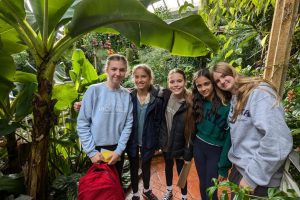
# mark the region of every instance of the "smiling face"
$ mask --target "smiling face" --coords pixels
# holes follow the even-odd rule
[[[134,71],[133,76],[133,78],[135,85],[138,90],[148,90],[150,87],[152,79],[146,71],[142,68],[138,68]]]
[[[218,87],[219,88],[224,91],[228,91],[229,92],[234,93],[234,87],[235,81],[234,77],[233,77],[229,75],[224,75],[223,73],[217,72],[213,72],[213,78],[215,82]]]
[[[108,78],[108,84],[113,88],[118,88],[120,85],[122,81],[125,77],[127,69],[127,67],[124,63],[124,62],[120,60],[121,61],[115,60],[111,60],[108,65],[106,69],[106,71]]]
[[[198,91],[201,96],[206,99],[211,100],[212,100],[213,96],[213,86],[212,82],[206,77],[204,76],[200,76],[195,80],[195,84]]]
[[[169,74],[168,79],[168,86],[172,93],[178,98],[182,98],[185,90],[185,86],[186,82],[183,75],[179,73],[174,72],[174,73]]]

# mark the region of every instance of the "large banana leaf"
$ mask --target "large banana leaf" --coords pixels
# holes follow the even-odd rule
[[[57,28],[57,26],[64,15],[70,6],[73,4],[74,0],[30,0],[34,15],[39,27],[39,31],[43,32],[43,28],[45,21],[44,22],[44,17],[45,13],[44,8],[45,1],[48,1],[48,10],[47,21],[48,25],[47,28],[49,33],[53,31],[53,29]]]
[[[16,30],[10,25],[4,21],[0,19],[0,52],[4,52],[9,55],[21,52],[27,48],[23,42],[21,40]]]
[[[53,94],[52,98],[57,100],[57,102],[55,105],[55,109],[59,110],[63,110],[68,108],[72,106],[72,102],[76,99],[78,95],[74,85],[70,83],[66,84],[55,85],[53,89]]]
[[[4,53],[1,53],[0,56],[0,71],[1,69],[0,78],[0,101],[2,101],[3,102],[5,98],[7,98],[9,93],[14,86],[13,82],[14,76],[15,71],[16,71],[15,67],[14,62],[11,56]]]
[[[26,13],[24,9],[24,0],[1,0],[0,3],[0,18],[1,18],[12,23],[15,23],[16,25],[19,23],[16,19],[16,17],[19,19],[25,19]],[[10,8],[8,9],[7,10],[7,5]]]
[[[32,103],[34,95],[34,94],[37,90],[37,84],[35,83],[26,83],[21,85],[22,88],[19,89],[19,92],[14,101],[14,104],[16,104],[15,119],[16,122],[23,120],[26,116],[32,112]]]
[[[143,44],[164,48],[177,55],[196,56],[205,55],[208,51],[209,48],[215,51],[218,49],[218,43],[215,37],[211,33],[199,15],[194,15],[168,24],[152,13],[146,10],[142,3],[136,0],[104,0],[100,1],[96,0],[86,0],[81,2],[75,11],[74,16],[69,27],[69,33],[72,38],[100,27],[112,28],[132,40],[138,45]]]

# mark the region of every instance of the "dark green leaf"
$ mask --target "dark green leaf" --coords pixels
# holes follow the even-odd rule
[[[3,52],[9,55],[21,52],[27,48],[27,46],[21,41],[17,32],[12,26],[0,19],[0,39],[1,41],[0,52]]]
[[[75,0],[48,0],[48,17],[47,15],[48,21],[48,32],[51,33],[56,27],[57,29],[57,25],[68,9],[72,4]],[[33,11],[36,20],[39,26],[39,29],[42,33],[43,31],[44,20],[43,22],[44,15],[44,8],[45,0],[30,0],[30,1]]]
[[[17,101],[16,106],[15,120],[18,121],[19,121],[23,120],[26,116],[32,112],[32,103],[34,95],[34,91],[35,93],[37,89],[37,84],[35,83],[27,83],[26,85],[25,83],[17,96],[15,101]]]
[[[20,194],[25,192],[24,177],[18,174],[9,174],[11,175],[0,176],[0,191],[6,191],[10,193]]]
[[[36,75],[34,74],[21,71],[16,71],[14,78],[14,82],[25,83],[37,83]]]
[[[8,19],[12,24],[13,22],[15,26],[16,25],[18,24],[17,18],[20,21],[25,19],[25,14],[24,4],[24,0],[3,0],[1,1],[0,2],[0,16],[2,15],[4,19]]]
[[[125,1],[121,0],[104,0],[100,1],[96,0],[84,0],[76,9],[71,23],[69,27],[69,33],[71,37],[75,37],[79,35],[95,29],[99,27],[111,28],[124,35],[138,45],[147,44],[152,46],[159,47],[169,50],[172,54],[190,56],[194,56],[205,55],[208,51],[207,47],[214,50],[218,50],[218,42],[206,26],[202,19],[199,15],[190,16],[174,22],[169,25],[152,13],[149,12],[141,3],[136,0],[129,0]]]
[[[0,136],[4,136],[9,134],[15,132],[16,129],[21,127],[21,125],[20,124],[15,122],[11,122],[7,119],[0,119]],[[1,182],[0,184],[1,186]]]
[[[6,98],[7,98],[9,93],[14,86],[13,82],[14,76],[16,70],[14,62],[12,57],[9,55],[3,53],[1,54],[0,55],[0,64],[1,62],[0,71],[1,69],[0,78],[0,101],[2,101]]]

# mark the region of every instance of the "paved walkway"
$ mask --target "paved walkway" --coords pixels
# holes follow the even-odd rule
[[[166,190],[166,185],[165,174],[163,157],[162,156],[158,156],[153,159],[151,169],[151,181],[150,185],[152,188],[154,194],[157,195],[158,199],[162,199],[163,195]],[[187,183],[188,181],[188,199],[191,200],[198,200],[202,198],[200,198],[199,187],[199,181],[195,166],[193,162],[192,165],[188,178]],[[174,176],[173,179],[173,190],[174,200],[178,200],[181,199],[181,194],[180,190],[176,185],[178,178],[177,173],[174,166],[173,171]],[[142,194],[143,184],[141,179],[139,182],[139,190],[140,194]],[[132,192],[130,189],[126,196],[126,200],[130,200],[132,196]]]

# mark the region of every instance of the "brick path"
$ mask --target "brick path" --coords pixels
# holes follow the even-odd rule
[[[153,159],[151,169],[151,181],[150,185],[152,188],[154,194],[160,199],[162,199],[163,195],[166,190],[166,183],[165,178],[164,163],[163,158],[162,156],[158,156]],[[198,200],[202,198],[200,198],[199,189],[199,182],[197,173],[195,167],[194,163],[192,163],[192,165],[188,178],[188,199],[191,200]],[[178,178],[177,173],[174,165],[173,174],[174,174],[173,181],[173,190],[174,200],[178,200],[181,198],[181,194],[180,190],[176,185]],[[130,189],[126,196],[126,200],[130,200],[132,196],[132,192]],[[143,185],[141,179],[139,182],[139,191],[141,195],[142,193]]]

